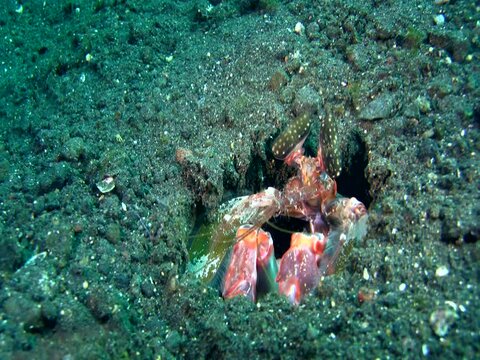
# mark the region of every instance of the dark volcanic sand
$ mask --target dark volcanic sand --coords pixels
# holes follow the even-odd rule
[[[480,354],[479,266],[480,198],[479,178],[480,66],[480,10],[475,1],[360,1],[200,0],[196,1],[130,0],[22,1],[5,0],[0,8],[0,118],[0,359],[27,359],[314,358],[474,358]],[[240,297],[226,302],[216,292],[185,272],[192,231],[204,218],[213,217],[220,204],[232,197],[256,192],[271,185],[280,189],[292,173],[272,158],[271,142],[294,116],[305,110],[315,113],[315,123],[306,144],[310,155],[316,150],[320,119],[328,112],[337,118],[344,168],[338,182],[340,194],[359,197],[369,208],[368,234],[354,246],[343,271],[326,278],[315,293],[294,308],[280,295],[269,294],[255,305]],[[112,176],[116,188],[102,195],[95,184]],[[299,34],[293,30],[298,21],[305,27]]]

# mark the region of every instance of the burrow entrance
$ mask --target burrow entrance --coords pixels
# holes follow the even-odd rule
[[[360,133],[353,132],[346,144],[344,151],[343,168],[340,176],[336,179],[338,193],[345,197],[355,197],[362,202],[368,209],[373,200],[370,194],[370,185],[366,177],[366,170],[368,165],[367,146]],[[281,161],[273,160],[273,155],[269,150],[265,156],[257,155],[253,157],[245,178],[245,186],[241,189],[236,188],[232,183],[230,187],[225,183],[225,194],[231,194],[222,201],[227,201],[233,197],[257,193],[271,186],[282,190],[288,180],[296,174],[296,169],[284,165]],[[290,246],[291,234],[295,232],[309,231],[309,223],[298,219],[279,216],[268,220],[261,228],[269,232],[274,240],[275,256],[280,259]],[[212,228],[207,219],[205,208],[197,203],[196,223],[192,233],[189,249],[190,262],[195,262],[199,258],[195,254],[193,243],[201,243],[203,247],[202,254],[206,254],[211,251],[210,246]],[[305,152],[306,156],[315,156],[317,151],[315,142],[305,144]],[[267,148],[271,149],[271,144],[266,144]]]
[[[345,197],[355,197],[363,203],[368,209],[373,200],[370,194],[370,185],[366,177],[366,171],[368,164],[367,147],[365,142],[360,133],[356,132],[352,132],[345,149],[343,161],[344,166],[340,175],[336,180],[338,193]],[[246,176],[246,187],[251,194],[261,191],[271,186],[281,190],[290,177],[296,175],[296,169],[286,166],[280,161],[272,161],[273,157],[272,153],[267,151],[267,161],[263,160],[260,156],[255,156],[251,163]],[[265,230],[269,232],[275,240],[274,242],[276,258],[279,258],[287,251],[290,246],[291,233],[296,232],[309,231],[309,223],[303,220],[282,216],[278,216],[270,220],[261,227]],[[305,147],[305,154],[309,156],[315,156],[316,152],[315,144],[311,145],[308,142]],[[268,148],[271,148],[270,144],[267,144]]]

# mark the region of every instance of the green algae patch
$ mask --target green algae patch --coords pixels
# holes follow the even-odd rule
[[[235,233],[231,234],[222,234],[222,239],[218,239],[213,247],[212,241],[214,235],[220,233],[217,231],[218,225],[216,222],[202,224],[196,232],[192,235],[191,242],[189,249],[189,262],[187,266],[187,271],[193,274],[204,282],[208,282],[212,280],[216,272],[219,267],[224,256],[230,247],[232,242],[231,240],[235,237]]]

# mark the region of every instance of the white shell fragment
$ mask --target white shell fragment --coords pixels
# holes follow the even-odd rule
[[[114,178],[110,176],[106,177],[101,181],[97,183],[96,184],[96,185],[98,189],[101,193],[107,193],[111,191],[115,188],[115,185]]]
[[[451,327],[455,322],[458,318],[457,310],[449,306],[450,307],[444,307],[437,309],[431,313],[429,319],[430,325],[434,333],[439,337],[445,337],[448,333]]]

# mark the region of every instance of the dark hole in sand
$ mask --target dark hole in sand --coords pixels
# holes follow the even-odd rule
[[[372,201],[372,197],[370,195],[370,185],[367,180],[366,175],[366,169],[368,165],[368,160],[366,147],[365,143],[359,134],[355,133],[352,137],[351,144],[352,149],[347,157],[344,161],[345,166],[340,176],[336,179],[337,183],[337,189],[338,193],[345,197],[355,197],[363,203],[368,209]]]
[[[275,256],[277,259],[281,258],[290,246],[291,233],[296,232],[309,232],[309,223],[303,220],[281,216],[279,216],[270,220],[262,226],[262,229],[270,233],[273,239]]]

